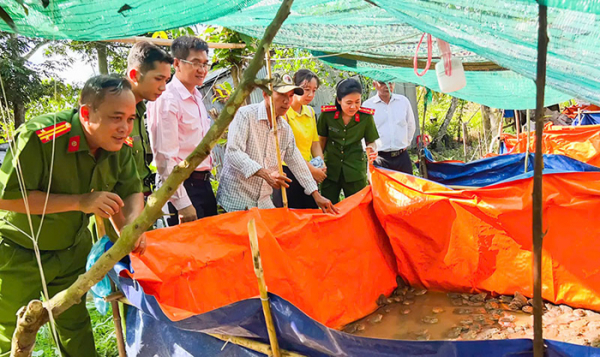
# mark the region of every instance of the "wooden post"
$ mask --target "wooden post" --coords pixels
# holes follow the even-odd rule
[[[125,357],[127,356],[126,352],[122,326],[122,321],[120,313],[119,304],[117,300],[111,300],[110,302],[112,310],[113,321],[115,328],[115,332],[117,343],[119,357]],[[95,213],[96,228],[98,237],[98,241],[99,240],[106,235],[106,229],[103,218],[96,214]],[[115,285],[111,280],[111,289],[114,294],[115,291]]]
[[[533,345],[534,357],[544,357],[544,348],[542,318],[542,273],[543,221],[543,191],[542,187],[543,181],[543,160],[542,145],[543,123],[545,89],[546,73],[546,64],[548,40],[547,31],[547,7],[539,2],[538,48],[536,84],[536,135],[533,186],[532,202],[533,222],[533,265],[534,269],[533,273],[534,313],[534,336]]]
[[[271,122],[273,130],[277,154],[277,163],[280,176],[283,175],[283,168],[279,143],[278,135],[278,131],[277,118],[275,112],[273,97],[274,93],[274,88],[272,82],[271,64],[270,57],[270,53],[269,48],[265,48],[265,53],[267,73],[268,78],[269,82],[269,87],[272,93],[269,97],[270,103],[270,108]],[[284,208],[288,208],[288,202],[286,188],[283,186],[281,186],[282,199]]]
[[[260,296],[266,323],[272,354],[275,357],[280,357],[280,352],[275,329],[272,317],[269,300],[267,292],[267,288],[264,277],[264,273],[261,260],[256,228],[254,219],[251,219],[248,224],[248,229],[255,273],[257,277]]]
[[[464,159],[465,163],[467,162],[467,143],[466,145],[467,137],[467,132],[466,127],[467,129],[467,123],[463,122],[460,124],[462,124],[463,140]]]
[[[526,150],[525,163],[524,172],[526,173],[528,170],[528,165],[530,149],[531,133],[530,122],[531,124],[530,111],[526,110],[527,130],[527,145]]]

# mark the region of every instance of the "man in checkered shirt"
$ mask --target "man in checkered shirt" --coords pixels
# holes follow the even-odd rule
[[[271,198],[273,188],[289,187],[291,180],[284,175],[279,175],[275,142],[272,128],[269,96],[263,92],[264,102],[246,106],[239,109],[229,128],[228,141],[217,196],[218,203],[228,212],[243,210],[253,207],[264,208],[275,208]],[[279,144],[282,158],[299,181],[307,195],[312,195],[319,207],[326,213],[339,213],[329,200],[320,195],[317,185],[312,177],[300,152],[295,145],[293,133],[287,122],[282,118],[290,107],[294,94],[303,95],[302,87],[295,86],[290,76],[286,74],[274,73],[273,99],[277,120]]]

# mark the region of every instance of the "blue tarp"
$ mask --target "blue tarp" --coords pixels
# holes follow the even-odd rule
[[[528,155],[523,153],[517,154],[503,155],[479,160],[467,163],[437,162],[433,161],[430,153],[426,151],[428,179],[446,185],[471,186],[480,187],[523,178],[529,177],[533,174],[534,154],[529,154],[528,167],[525,173],[525,156]],[[562,155],[544,154],[544,174],[567,172],[577,172],[600,171],[600,168],[596,167]]]
[[[600,113],[582,113],[578,118],[576,117],[572,124],[573,126],[584,125],[596,125],[600,124]]]
[[[120,284],[126,296],[136,308],[128,308],[127,321],[127,356],[195,357],[222,356],[264,356],[264,355],[230,343],[225,343],[204,333],[216,333],[250,338],[269,344],[260,300],[256,298],[241,301],[213,311],[176,322],[169,320],[163,313],[154,297],[144,294],[143,289],[133,280],[120,277]],[[388,340],[359,337],[328,328],[310,318],[287,301],[270,293],[271,306],[279,343],[282,348],[310,356],[371,356],[375,357],[392,356],[438,356],[442,357],[491,356],[531,356],[533,346],[532,341],[527,339],[475,341],[410,341]],[[546,341],[549,357],[578,356],[576,357],[600,356],[600,349],[552,341]]]

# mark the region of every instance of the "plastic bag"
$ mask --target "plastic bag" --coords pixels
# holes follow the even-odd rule
[[[109,305],[110,304],[102,299],[111,293],[111,286],[109,277],[104,275],[104,278],[91,288],[92,293],[95,306],[99,313],[105,315],[108,313]],[[87,272],[106,250],[107,244],[112,245],[112,243],[106,234],[97,242],[93,246],[88,256],[86,264],[86,270]]]

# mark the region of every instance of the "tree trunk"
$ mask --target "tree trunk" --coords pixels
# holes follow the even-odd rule
[[[483,131],[484,142],[484,146],[486,149],[492,136],[491,132],[492,128],[490,117],[490,109],[488,106],[482,105],[481,106],[482,119]]]
[[[458,105],[459,99],[455,97],[452,97],[450,106],[445,116],[444,122],[442,124],[435,138],[432,142],[432,145],[437,146],[442,139],[447,135],[447,130],[450,123],[453,117]]]
[[[11,104],[13,104],[14,124],[14,128],[16,129],[22,124],[25,122],[25,106],[23,101],[22,98],[18,98]]]
[[[98,58],[98,63],[99,73],[102,74],[108,74],[108,65],[107,52],[107,48],[105,44],[100,43],[96,43],[96,47]]]
[[[252,90],[257,87],[271,93],[267,86],[268,80],[255,78],[262,65],[265,54],[282,24],[289,15],[293,0],[284,0],[272,22],[267,28],[254,57],[250,63],[239,85],[231,95],[218,119],[211,127],[200,143],[188,157],[177,165],[162,186],[148,198],[146,206],[138,218],[122,229],[121,236],[113,246],[99,258],[89,271],[79,276],[75,283],[65,290],[61,291],[43,305],[55,318],[80,301],[85,294],[110,271],[117,262],[133,250],[138,239],[163,213],[161,209],[179,186],[208,155],[228,126],[245,98],[249,96]],[[34,316],[26,319],[20,318],[17,323],[17,329],[13,337],[11,357],[30,357],[35,345],[27,342],[34,340],[40,326],[48,321],[48,314],[37,314],[31,312],[29,307],[37,305],[30,303],[27,308],[21,308],[20,317],[27,316]]]

